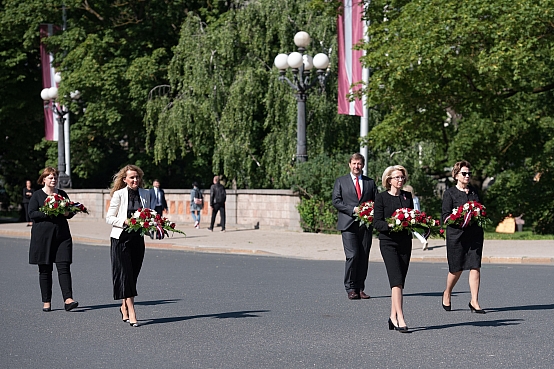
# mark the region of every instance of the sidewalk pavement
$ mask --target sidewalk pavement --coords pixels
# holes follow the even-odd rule
[[[192,224],[178,224],[176,228],[185,231],[187,236],[176,234],[162,240],[155,240],[145,237],[146,248],[150,248],[202,252],[274,256],[316,260],[345,260],[340,234],[334,235],[296,232],[271,229],[233,228],[228,227],[225,233],[216,228],[211,232],[205,228],[195,229]],[[554,240],[485,240],[482,263],[515,264],[533,264],[554,265]],[[77,220],[73,219],[69,221],[74,242],[97,245],[109,246],[109,235],[111,226],[102,221],[97,220],[89,221],[80,218]],[[430,239],[428,250],[423,251],[420,242],[414,238],[411,262],[426,262],[447,263],[445,241],[440,239]],[[27,227],[25,223],[0,223],[0,237],[30,238],[31,227]],[[378,245],[379,241],[374,238],[370,254],[370,261],[382,261]]]

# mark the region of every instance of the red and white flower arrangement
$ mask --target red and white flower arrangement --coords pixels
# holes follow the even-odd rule
[[[56,193],[48,196],[45,200],[43,206],[39,208],[39,210],[49,216],[54,217],[65,214],[67,212],[73,213],[77,213],[81,212],[87,214],[88,214],[88,209],[82,204],[78,202],[74,202]]]
[[[445,227],[450,225],[459,227],[464,228],[472,224],[476,223],[481,227],[485,227],[492,222],[486,215],[486,210],[485,206],[476,201],[469,201],[464,204],[458,207],[453,209],[451,214],[446,218],[444,223]]]
[[[444,232],[440,225],[440,221],[430,216],[423,212],[409,208],[401,208],[394,211],[391,217],[387,219],[391,232],[400,232],[406,230],[410,232],[417,232],[423,235],[425,239],[429,238],[431,236],[443,236]]]
[[[374,202],[372,201],[368,201],[363,203],[358,207],[358,211],[355,215],[356,221],[357,219],[360,223],[360,224],[364,225],[368,228],[372,226],[374,217]]]
[[[186,235],[183,231],[175,229],[175,223],[170,222],[167,218],[163,217],[154,210],[146,208],[140,208],[133,213],[132,217],[127,220],[128,226],[126,229],[129,232],[139,232],[141,236],[151,232],[157,235],[159,239],[163,239],[165,236],[169,236],[168,231],[180,233]]]

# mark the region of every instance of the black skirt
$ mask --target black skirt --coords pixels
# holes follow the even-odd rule
[[[145,250],[144,238],[139,233],[123,231],[119,239],[111,238],[111,257],[113,285],[113,294],[114,300],[118,300],[137,296],[137,291],[136,287],[138,278],[144,258]]]

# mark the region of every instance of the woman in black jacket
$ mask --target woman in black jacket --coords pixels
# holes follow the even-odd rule
[[[29,215],[33,222],[29,254],[29,264],[38,264],[39,270],[39,283],[42,295],[43,311],[51,311],[52,281],[53,264],[56,263],[58,278],[64,301],[65,310],[69,311],[77,307],[79,303],[73,300],[70,266],[72,259],[72,238],[67,220],[75,215],[68,212],[62,215],[51,217],[39,210],[48,196],[56,193],[68,199],[67,193],[62,190],[56,188],[58,172],[55,168],[46,167],[36,183],[43,185],[42,189],[34,192],[29,203]]]
[[[382,177],[382,185],[388,190],[377,194],[374,206],[374,228],[379,231],[379,239],[380,249],[386,268],[391,290],[391,313],[388,321],[389,329],[405,333],[409,331],[405,321],[403,311],[403,291],[410,260],[412,248],[412,237],[409,231],[391,232],[393,225],[388,223],[386,219],[391,217],[395,210],[402,208],[408,208],[413,209],[414,204],[411,193],[402,190],[408,176],[406,169],[402,166],[397,165],[386,168]]]

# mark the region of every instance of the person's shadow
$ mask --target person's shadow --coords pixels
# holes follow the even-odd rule
[[[525,319],[498,319],[500,320],[480,321],[467,322],[448,324],[438,325],[423,327],[418,327],[410,328],[409,333],[420,331],[426,331],[451,328],[462,326],[485,327],[498,327],[516,325],[520,324]]]
[[[98,305],[84,306],[80,306],[73,312],[85,312],[90,310],[94,310],[107,309],[116,308],[121,306],[121,302],[117,303],[103,304]],[[163,300],[157,300],[145,301],[135,302],[135,305],[148,306],[163,305],[172,303],[176,303],[182,300],[178,299],[165,299]]]
[[[140,324],[142,326],[154,324],[159,324],[176,322],[185,321],[193,319],[206,318],[222,319],[226,319],[249,318],[255,318],[261,316],[255,313],[263,313],[271,311],[269,310],[251,310],[247,311],[239,311],[220,313],[208,314],[174,317],[158,318],[145,321],[141,321]]]

